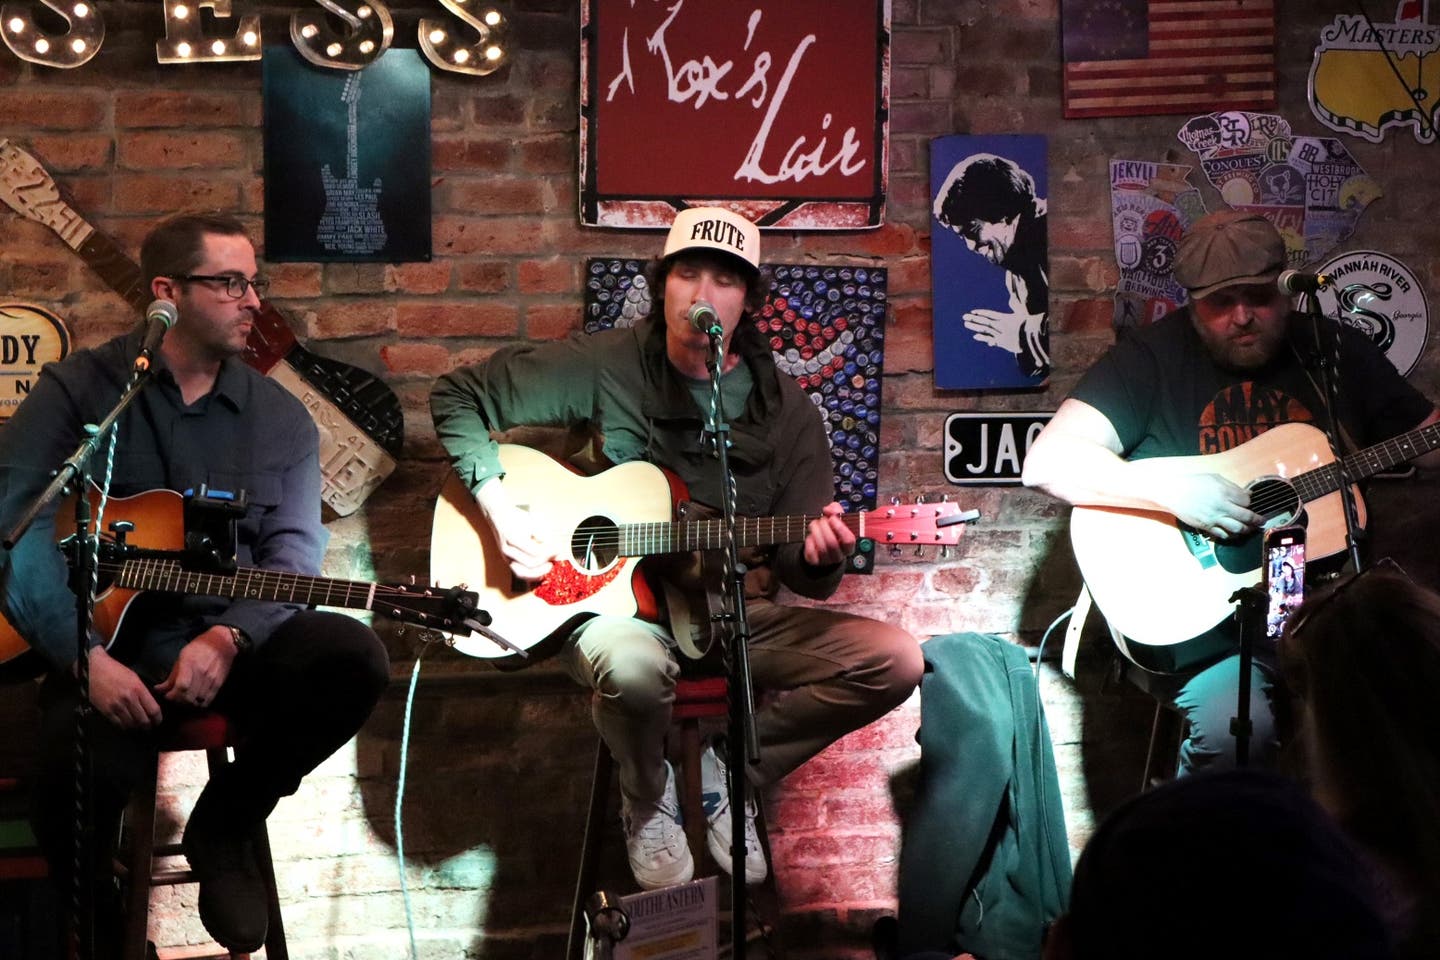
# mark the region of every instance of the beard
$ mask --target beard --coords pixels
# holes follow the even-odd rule
[[[1202,327],[1197,327],[1197,332],[1208,354],[1217,365],[1229,371],[1242,373],[1257,370],[1269,364],[1279,352],[1285,340],[1286,330],[1282,323],[1272,326],[1257,325],[1247,333],[1248,342],[1240,340],[1236,336],[1214,333]]]

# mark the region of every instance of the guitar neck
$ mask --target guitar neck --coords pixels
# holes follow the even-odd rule
[[[1359,451],[1343,459],[1301,474],[1295,478],[1294,487],[1304,502],[1309,502],[1340,489],[1342,471],[1349,482],[1359,481],[1396,466],[1401,465],[1440,447],[1440,422],[1408,432]]]
[[[75,250],[97,275],[139,312],[144,313],[150,300],[150,293],[144,283],[141,268],[114,240],[97,230],[92,232]]]
[[[242,568],[231,574],[212,574],[183,569],[176,560],[131,559],[123,563],[114,583],[125,589],[202,595],[319,605],[353,609],[372,609],[377,587],[375,583],[334,579],[256,568]]]
[[[725,545],[726,526],[722,518],[713,520],[620,524],[619,529],[619,554],[626,556],[641,556],[722,549]],[[737,546],[741,548],[799,542],[805,539],[809,523],[820,516],[796,516],[764,518],[737,518],[735,534]],[[840,515],[841,521],[858,536],[865,536],[865,512]]]

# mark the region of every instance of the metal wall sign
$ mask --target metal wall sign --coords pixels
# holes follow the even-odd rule
[[[1348,252],[1330,259],[1316,271],[1331,278],[1331,286],[1319,293],[1320,304],[1325,313],[1367,335],[1401,373],[1407,376],[1417,365],[1428,338],[1428,300],[1418,277],[1407,265],[1387,254],[1371,250]]]
[[[1053,412],[1021,412],[1017,413],[953,413],[947,416],[944,429],[943,467],[946,479],[954,485],[1014,485],[1020,483],[1023,461],[1031,443],[1053,416]]]
[[[41,367],[46,363],[63,359],[69,352],[71,343],[68,331],[61,318],[35,303],[13,302],[0,302],[0,423],[8,420],[29,393]]]
[[[758,0],[740,5],[723,0],[689,0],[683,3],[586,0],[581,5],[579,213],[583,226],[668,228],[677,210],[706,204],[729,207],[766,229],[847,230],[879,226],[883,222],[889,121],[890,0]]]

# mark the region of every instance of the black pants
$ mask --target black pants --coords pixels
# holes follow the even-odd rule
[[[237,658],[212,707],[234,721],[243,741],[234,762],[206,786],[203,799],[239,829],[263,821],[281,797],[295,793],[302,778],[355,735],[370,713],[389,679],[388,655],[374,631],[351,617],[330,612],[302,611],[285,621],[261,648]],[[68,677],[51,675],[41,695],[41,744],[34,781],[32,823],[59,887],[62,916],[68,917],[74,859],[75,793],[75,711],[79,687]],[[101,938],[116,909],[109,859],[123,808],[156,754],[155,730],[122,730],[92,710],[86,730],[93,771],[93,807],[96,842],[92,845],[91,882],[80,889],[95,895],[96,923]],[[193,708],[160,700],[164,723],[172,723]]]

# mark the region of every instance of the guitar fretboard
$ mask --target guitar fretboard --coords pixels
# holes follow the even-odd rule
[[[722,549],[725,543],[726,531],[724,520],[716,520],[623,524],[619,526],[619,553],[626,556],[640,556]],[[736,518],[736,540],[739,547],[763,546],[804,541],[810,521],[819,517],[800,515],[785,517],[757,518]],[[842,522],[860,537],[865,536],[865,512],[841,515]]]
[[[1343,459],[1301,474],[1294,479],[1293,484],[1303,503],[1314,500],[1340,489],[1341,467],[1343,462],[1345,476],[1352,482],[1364,479],[1382,471],[1405,463],[1440,447],[1440,422],[1395,437],[1359,451]]]
[[[334,579],[256,568],[242,568],[231,574],[211,574],[184,569],[176,560],[125,560],[116,579],[117,584],[126,589],[143,590],[298,603],[358,609],[372,609],[376,590],[375,583]]]

